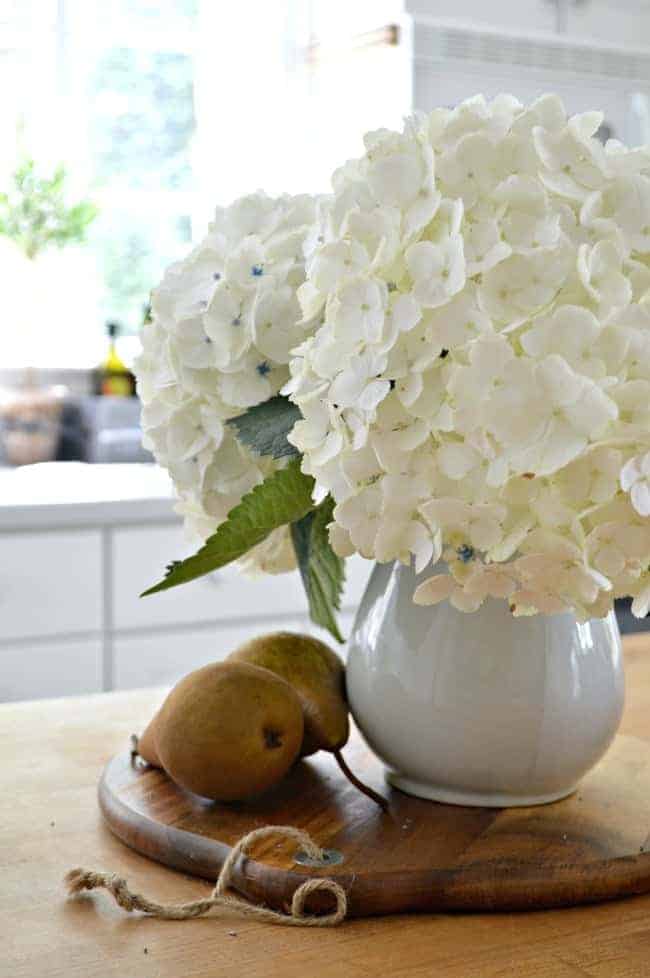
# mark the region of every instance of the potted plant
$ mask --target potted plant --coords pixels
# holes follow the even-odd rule
[[[501,95],[490,102],[480,97],[407,120],[403,132],[378,131],[365,136],[365,154],[335,172],[330,196],[268,197],[259,192],[218,210],[207,236],[184,261],[171,267],[154,295],[137,370],[147,444],[175,480],[179,512],[206,540],[196,556],[170,564],[156,591],[176,586],[232,561],[273,573],[300,568],[313,620],[341,640],[335,617],[343,582],[345,557],[355,552],[376,563],[349,642],[348,691],[353,715],[400,788],[426,797],[472,804],[527,804],[562,798],[605,751],[618,726],[624,697],[620,643],[612,608],[616,596],[632,595],[634,613],[644,616],[650,603],[650,152],[594,138],[603,116],[594,112],[568,118],[558,97],[544,96],[529,106]]]
[[[53,246],[59,249],[71,244],[83,242],[89,226],[97,215],[97,209],[91,202],[84,200],[69,206],[66,199],[67,170],[61,165],[57,166],[51,177],[40,174],[33,158],[26,157],[20,162],[12,175],[9,188],[0,194],[0,233],[13,241],[27,258],[33,262],[47,249]]]

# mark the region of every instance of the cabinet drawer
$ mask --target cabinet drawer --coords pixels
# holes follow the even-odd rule
[[[101,691],[102,677],[102,645],[100,639],[89,640],[81,639],[64,642],[50,641],[31,645],[0,646],[0,701],[23,700],[72,695]]]
[[[187,673],[208,663],[223,660],[241,643],[270,631],[283,630],[312,634],[331,645],[344,660],[346,656],[346,645],[338,646],[325,631],[312,624],[307,617],[262,620],[249,624],[226,624],[194,630],[189,629],[152,635],[116,636],[113,645],[114,689],[127,689],[158,685],[171,685]],[[348,610],[338,617],[341,630],[346,640],[350,633],[354,614]]]
[[[346,583],[341,606],[343,611],[350,610],[355,612],[364,593],[368,578],[373,567],[374,563],[359,556],[355,555],[346,560],[345,564],[346,574]]]
[[[0,538],[0,641],[23,637],[52,636],[100,630],[102,623],[102,552],[100,530],[66,530],[31,533],[3,534]]]
[[[278,628],[300,630],[299,620],[284,619],[278,622],[217,626],[207,628],[143,636],[116,637],[114,641],[114,683],[116,689],[126,689],[157,685],[171,685],[187,673],[208,663],[223,660],[241,643],[266,631]]]
[[[195,548],[189,546],[180,523],[163,527],[121,528],[113,531],[113,571],[114,625],[116,629],[193,623],[203,621],[220,621],[239,618],[305,614],[306,600],[298,573],[275,575],[264,575],[251,579],[240,574],[235,567],[230,566],[185,585],[141,599],[138,595],[161,577],[167,563],[191,553]],[[344,600],[346,606],[356,605],[365,585],[370,564],[357,558],[348,561],[348,583]]]
[[[344,644],[338,644],[326,630],[316,625],[307,617],[302,618],[297,624],[297,631],[312,635],[327,644],[345,661],[347,657],[348,640],[351,634],[354,618],[354,611],[350,610],[342,610],[337,617],[339,628],[344,640]],[[283,628],[284,626],[278,624],[277,628]]]

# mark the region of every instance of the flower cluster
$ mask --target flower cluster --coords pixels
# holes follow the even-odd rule
[[[145,445],[152,450],[158,462],[169,470],[178,495],[177,508],[192,531],[204,538],[210,535],[245,494],[278,467],[274,460],[255,455],[240,443],[226,421],[276,394],[287,380],[290,352],[314,327],[303,320],[295,292],[304,281],[305,245],[317,221],[320,202],[307,195],[274,199],[258,192],[218,211],[206,237],[185,260],[171,266],[152,296],[152,321],[142,332],[142,352],[136,364]],[[246,559],[249,565],[270,572],[292,569],[295,561],[287,530],[279,530]]]
[[[138,373],[147,442],[175,480],[182,512],[204,536],[213,531],[245,492],[282,464],[246,449],[223,422],[281,391],[297,405],[302,416],[288,436],[321,495],[329,492],[336,503],[329,541],[341,557],[356,552],[369,559],[411,561],[419,572],[444,558],[450,573],[429,576],[415,594],[419,604],[449,599],[459,610],[474,611],[488,596],[507,600],[514,614],[573,610],[582,618],[605,615],[618,595],[632,595],[635,614],[646,615],[650,606],[650,150],[598,142],[599,112],[567,117],[559,99],[548,95],[525,107],[508,95],[488,102],[481,97],[408,120],[402,132],[382,130],[365,136],[365,154],[334,173],[332,196],[271,199],[258,193],[219,212],[208,236],[187,260],[171,268],[153,298],[154,323],[146,329]],[[288,535],[284,529],[270,536],[252,560],[266,570],[286,569],[295,563]]]
[[[307,279],[297,292],[306,318],[322,318],[322,325],[295,350],[287,391],[303,413],[289,438],[304,455],[304,469],[337,500],[330,537],[336,550],[382,561],[414,559],[418,571],[443,557],[451,573],[431,576],[415,593],[419,604],[448,599],[459,609],[473,611],[489,596],[507,599],[515,615],[573,609],[582,617],[606,614],[615,595],[633,595],[636,614],[647,614],[650,596],[650,152],[595,139],[602,115],[592,112],[567,119],[561,101],[549,95],[526,107],[503,95],[490,103],[479,97],[408,121],[402,133],[379,131],[366,136],[366,154],[337,172],[320,242],[307,261]]]

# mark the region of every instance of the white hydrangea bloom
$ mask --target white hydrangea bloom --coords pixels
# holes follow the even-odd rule
[[[145,443],[171,474],[178,496],[177,508],[191,530],[203,538],[211,534],[244,495],[281,463],[254,455],[239,443],[226,421],[277,393],[289,376],[290,351],[314,331],[314,322],[304,321],[296,293],[305,280],[305,251],[318,225],[321,202],[309,196],[271,198],[259,192],[218,210],[206,237],[186,259],[170,267],[159,287],[152,294],[152,323],[143,329],[143,349],[136,366]],[[244,567],[276,572],[293,568],[295,561],[287,532],[278,531],[244,560]]]
[[[632,504],[637,513],[644,517],[650,517],[650,451],[641,456],[631,458],[622,469],[620,474],[621,486],[624,491],[630,494]]]
[[[432,575],[417,589],[416,602],[427,604],[449,599],[456,608],[472,612],[487,598],[505,599],[515,615],[573,610],[580,618],[606,614],[617,596],[630,595],[636,615],[650,609],[650,148],[631,150],[612,140],[604,148],[594,136],[603,116],[592,112],[568,118],[558,97],[546,95],[527,107],[506,94],[489,102],[481,97],[408,120],[402,132],[381,130],[366,135],[364,155],[335,171],[330,198],[249,196],[218,212],[207,236],[185,261],[171,267],[153,297],[153,323],[145,329],[137,371],[146,442],[171,473],[179,495],[178,509],[202,537],[211,533],[243,495],[283,463],[254,455],[239,443],[227,420],[282,391],[298,405],[302,416],[288,437],[303,455],[302,470],[315,478],[318,497],[330,491],[336,504],[329,539],[339,555],[357,552],[369,559],[411,561],[419,571],[443,558],[449,573]],[[295,565],[287,528],[275,532],[244,560],[245,568],[279,572]]]
[[[450,572],[430,577],[416,592],[420,604],[448,599],[458,608],[473,611],[488,597],[505,598],[516,615],[572,609],[581,617],[606,614],[616,596],[633,595],[635,613],[646,614],[650,597],[650,150],[629,150],[614,141],[603,147],[594,137],[603,116],[590,112],[568,119],[559,98],[545,96],[526,108],[507,95],[489,102],[481,97],[407,121],[403,133],[378,132],[366,136],[366,154],[335,173],[331,206],[319,230],[298,296],[304,317],[319,316],[317,329],[293,350],[287,392],[303,414],[289,438],[304,455],[303,467],[336,502],[330,540],[342,555],[356,550],[369,559],[415,561],[418,569],[442,556]]]

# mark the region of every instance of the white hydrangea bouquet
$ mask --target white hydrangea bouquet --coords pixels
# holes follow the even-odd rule
[[[544,96],[526,108],[510,95],[488,102],[481,97],[409,119],[401,133],[383,130],[365,136],[365,154],[334,172],[332,195],[270,198],[259,192],[218,211],[207,236],[185,261],[171,267],[152,298],[153,322],[145,328],[137,372],[146,442],[175,481],[179,511],[206,542],[194,557],[171,564],[155,591],[188,581],[232,561],[273,573],[300,567],[313,619],[340,638],[334,617],[343,581],[343,558],[356,552],[371,560],[413,562],[418,573],[444,559],[449,573],[431,573],[416,590],[415,602],[428,605],[446,599],[463,611],[474,611],[488,596],[507,600],[514,616],[571,610],[581,619],[604,616],[617,596],[632,596],[634,614],[645,617],[650,605],[650,151],[595,139],[603,116],[592,112],[568,118],[558,97]]]

